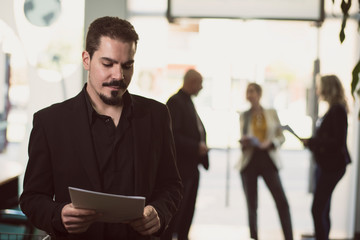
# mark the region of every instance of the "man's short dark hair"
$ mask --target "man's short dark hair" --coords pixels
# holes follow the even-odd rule
[[[100,43],[100,39],[104,36],[112,38],[110,39],[120,40],[126,42],[134,42],[137,47],[137,42],[139,38],[132,24],[126,20],[115,17],[106,16],[97,19],[92,22],[89,27],[86,39],[86,50],[89,54],[91,59],[96,50],[98,50]]]

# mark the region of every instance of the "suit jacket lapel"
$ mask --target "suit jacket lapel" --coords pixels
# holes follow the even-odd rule
[[[146,186],[147,185],[143,184],[146,178],[147,168],[148,170],[147,163],[150,161],[144,161],[152,156],[148,156],[150,147],[151,125],[151,120],[150,115],[146,108],[140,103],[136,101],[136,98],[132,97],[133,102],[134,106],[133,111],[132,127],[134,142],[134,155],[135,193],[137,195],[145,195],[146,191]]]
[[[99,170],[93,145],[92,137],[90,128],[89,119],[87,113],[86,102],[85,97],[83,91],[75,98],[73,115],[74,139],[74,147],[76,154],[76,159],[80,159],[86,172],[90,182],[93,186],[95,191],[102,191],[101,180]]]

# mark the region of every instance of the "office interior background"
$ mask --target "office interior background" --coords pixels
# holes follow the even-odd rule
[[[227,209],[236,206],[237,215],[245,225],[240,227],[240,220],[226,220],[224,224],[233,224],[247,236],[246,213],[239,176],[233,166],[239,157],[239,113],[249,107],[244,96],[247,82],[258,82],[264,87],[263,106],[277,109],[282,124],[291,126],[301,137],[310,137],[312,133],[314,112],[323,113],[327,106],[320,101],[317,110],[314,95],[314,82],[317,74],[335,74],[339,76],[345,88],[350,107],[349,120],[348,145],[353,161],[335,191],[332,206],[332,237],[337,238],[351,238],[360,231],[359,160],[359,98],[351,95],[352,70],[360,57],[360,35],[358,27],[359,11],[358,1],[353,1],[345,31],[346,37],[344,42],[340,44],[339,35],[342,19],[339,0],[324,0],[324,19],[320,22],[309,19],[264,19],[260,17],[244,19],[231,16],[182,17],[168,20],[167,13],[169,1],[165,0],[50,0],[0,0],[0,94],[1,130],[1,158],[10,158],[26,167],[28,138],[31,130],[33,113],[46,106],[72,97],[80,91],[86,79],[86,73],[82,70],[81,54],[84,42],[84,33],[92,19],[106,15],[126,18],[135,26],[140,38],[135,59],[135,70],[129,92],[153,98],[163,103],[180,88],[185,70],[192,67],[198,69],[204,77],[203,89],[194,101],[208,134],[208,144],[211,148],[211,163],[213,167],[209,173],[203,171],[192,234],[202,240],[203,233],[195,231],[203,226],[211,226],[216,230],[222,216],[212,216],[207,212],[220,205]],[[294,185],[287,185],[286,174],[282,175],[286,190],[296,192],[288,197],[290,203],[304,199],[305,205],[294,206],[292,215],[294,228],[298,240],[301,233],[312,232],[312,222],[310,210],[311,196],[308,189],[311,185],[311,157],[296,138],[285,131],[286,141],[282,148],[284,159],[284,171],[294,165],[301,174],[301,189],[293,189]],[[305,212],[302,221],[297,222],[295,211]],[[221,202],[214,198],[214,187],[221,192]],[[206,9],[207,1],[196,1]],[[283,4],[290,0],[276,0],[274,3]],[[275,211],[269,219],[278,221]],[[265,228],[269,223],[264,221],[259,228]],[[202,220],[208,216],[213,220]],[[279,223],[276,230],[281,231]],[[297,0],[295,2],[310,2]],[[263,239],[278,239],[269,237]],[[30,1],[33,5],[29,8]]]

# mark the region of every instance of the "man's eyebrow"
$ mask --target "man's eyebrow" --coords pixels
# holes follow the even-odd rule
[[[114,63],[118,63],[119,62],[115,60],[107,57],[101,57],[101,59],[106,61]]]
[[[130,65],[134,63],[134,60],[130,60],[128,61],[121,65]]]
[[[119,63],[119,62],[113,59],[106,57],[101,57],[101,59],[109,62],[116,63],[116,64]],[[129,64],[133,64],[134,62],[133,58],[132,60],[130,60],[122,64],[122,65],[126,64],[125,65]]]

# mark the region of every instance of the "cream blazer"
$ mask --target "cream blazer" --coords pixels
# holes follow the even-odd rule
[[[278,148],[284,143],[285,139],[282,130],[281,126],[276,110],[272,109],[263,109],[265,118],[266,119],[267,129],[266,140],[270,141],[274,144],[275,148],[269,151],[270,158],[271,158],[278,170],[283,166],[282,165],[278,152]],[[247,122],[247,136],[253,136],[253,130],[251,126],[251,118],[250,111],[247,111],[240,114],[240,136],[243,136],[243,130],[245,126],[245,121]],[[249,148],[244,151],[243,150],[239,160],[240,161],[236,164],[236,168],[241,171],[249,164],[254,148]],[[248,116],[248,121],[245,120],[247,116]]]

